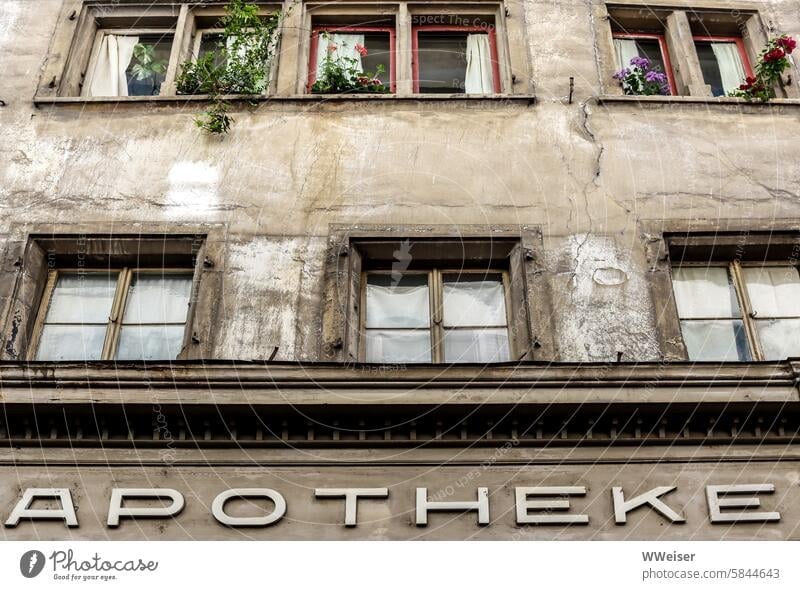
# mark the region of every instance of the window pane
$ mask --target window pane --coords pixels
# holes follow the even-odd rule
[[[363,71],[375,75],[379,65],[383,66],[384,72],[377,77],[385,85],[390,85],[390,41],[388,33],[364,33],[364,45],[367,50],[367,55],[362,57],[362,67]]]
[[[140,36],[137,44],[134,48],[133,56],[126,72],[128,83],[128,95],[133,96],[139,96],[158,95],[162,84],[165,79],[171,51],[173,39],[171,35],[151,35],[147,36]]]
[[[732,281],[726,267],[679,267],[673,269],[673,285],[679,317],[683,319],[692,318],[725,318],[740,317],[739,307]]]
[[[366,335],[366,362],[415,363],[424,363],[431,362],[430,337],[430,330],[367,330]]]
[[[683,338],[687,348],[690,360],[699,361],[750,361],[751,357],[742,320],[731,320],[729,321],[681,321]]]
[[[636,39],[637,54],[641,57],[647,58],[650,62],[652,69],[656,67],[662,72],[666,73],[666,69],[661,51],[660,42],[656,39]]]
[[[696,46],[698,56],[705,83],[711,86],[713,96],[724,96],[725,92],[723,86],[719,65],[710,43],[697,43]]]
[[[753,310],[758,318],[800,316],[800,277],[796,268],[792,266],[783,266],[779,267],[746,267],[742,270]]]
[[[482,329],[474,330],[462,329],[445,331],[444,339],[445,355],[445,361],[454,363],[477,362],[500,362],[510,360],[508,333],[507,329]]]
[[[59,273],[58,279],[52,294],[45,320],[46,323],[108,323],[117,282],[117,273],[99,273],[67,274]]]
[[[44,325],[40,339],[36,359],[48,361],[75,360],[97,360],[101,359],[106,330],[106,324],[100,325],[77,325],[73,326],[55,325]]]
[[[730,92],[736,89],[745,79],[745,72],[737,43],[731,42],[696,42],[696,48],[705,83],[711,85],[713,96],[725,96]]]
[[[445,326],[505,326],[507,322],[503,284],[499,275],[489,276],[484,280],[478,277],[472,278],[468,274],[459,276],[445,276],[443,285],[444,297],[444,304],[443,317]]]
[[[223,49],[224,47],[223,35],[219,33],[202,33],[198,57],[217,51],[213,64],[216,66],[220,66],[225,62]]]
[[[417,327],[426,328],[430,327],[429,314],[429,301],[428,278],[426,274],[370,274],[367,279],[366,314],[366,328],[412,328]]]
[[[175,359],[180,352],[184,333],[184,325],[176,326],[123,326],[121,329],[116,358],[120,360],[162,360]]]
[[[192,277],[187,274],[180,275],[135,273],[130,288],[123,321],[124,324],[147,323],[181,323],[185,321],[190,299]]]
[[[783,360],[789,357],[800,357],[800,320],[796,319],[785,320],[762,320],[756,322],[763,352],[766,360]]]
[[[464,87],[467,62],[466,57],[467,33],[439,32],[418,32],[418,58],[419,92],[424,93],[464,93]]]

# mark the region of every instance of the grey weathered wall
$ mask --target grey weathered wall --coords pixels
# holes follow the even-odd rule
[[[792,226],[800,217],[800,167],[795,146],[800,133],[800,105],[785,103],[771,106],[706,103],[597,103],[600,85],[593,39],[592,1],[510,3],[526,26],[527,43],[538,103],[494,101],[358,101],[331,103],[277,101],[235,111],[235,129],[223,140],[202,136],[191,123],[197,105],[33,105],[34,97],[62,0],[0,0],[0,113],[0,249],[49,223],[57,233],[80,225],[97,231],[134,232],[172,224],[217,224],[224,228],[223,296],[213,353],[216,358],[264,359],[276,345],[279,359],[317,359],[323,268],[329,224],[521,224],[543,226],[559,360],[608,360],[622,352],[625,359],[656,359],[663,353],[656,332],[642,221],[707,219],[709,228],[721,217]],[[793,0],[751,3],[780,32],[800,34],[800,14]],[[574,102],[567,105],[569,77],[575,77]],[[5,266],[2,283],[13,282],[15,269]],[[728,1],[705,0],[703,6],[732,6]]]

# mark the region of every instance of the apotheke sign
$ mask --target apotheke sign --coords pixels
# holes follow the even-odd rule
[[[217,493],[211,504],[209,518],[228,527],[266,527],[281,522],[287,510],[287,497],[275,488],[227,488]],[[517,486],[513,488],[516,525],[591,525],[590,514],[572,512],[570,497],[588,495],[586,486]],[[743,483],[735,485],[717,484],[703,487],[710,523],[766,523],[781,521],[781,513],[762,508],[761,496],[775,492],[775,485],[768,483]],[[127,487],[111,489],[105,524],[108,529],[118,527],[123,520],[145,518],[177,519],[186,505],[185,496],[174,488]],[[28,487],[22,489],[21,495],[9,510],[3,526],[12,529],[27,521],[58,520],[68,527],[80,527],[71,489],[63,487],[41,488]],[[459,490],[459,494],[472,494],[472,500],[441,499],[442,493],[430,495],[427,487],[415,487],[413,495],[413,525],[427,527],[430,514],[438,512],[474,513],[479,526],[492,525],[490,487],[485,487]],[[616,524],[625,526],[629,512],[640,508],[652,510],[670,523],[686,523],[681,506],[671,505],[667,496],[678,488],[674,485],[657,487],[635,495],[627,495],[623,486],[613,486],[607,491]],[[308,500],[293,499],[293,503],[338,501],[343,527],[359,526],[358,509],[361,502],[385,502],[389,497],[389,489],[385,487],[320,487],[314,489]],[[227,508],[229,503],[240,499],[267,501],[270,508],[251,507],[254,513],[233,515]],[[43,501],[49,501],[52,506],[54,499],[59,507],[34,508]]]

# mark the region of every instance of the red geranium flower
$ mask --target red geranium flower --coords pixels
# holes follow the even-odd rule
[[[786,52],[781,48],[775,48],[764,55],[764,61],[767,62],[778,61],[786,56]]]
[[[366,47],[360,43],[356,43],[358,44],[355,44],[355,50],[362,56],[366,56],[368,52]]]
[[[791,54],[797,45],[796,41],[791,37],[786,36],[782,36],[776,40],[776,45],[784,50],[787,54]]]

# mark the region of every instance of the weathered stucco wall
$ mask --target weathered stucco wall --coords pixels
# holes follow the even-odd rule
[[[470,101],[277,101],[236,109],[233,132],[223,139],[205,137],[191,123],[197,104],[91,104],[34,106],[33,101],[62,0],[0,0],[0,97],[6,104],[0,108],[0,248],[6,250],[34,227],[52,224],[53,232],[67,232],[78,223],[105,232],[146,232],[166,224],[215,224],[224,226],[223,295],[212,355],[218,358],[264,359],[278,346],[277,359],[317,359],[324,260],[330,224],[438,224],[455,230],[463,224],[539,225],[543,228],[558,360],[658,359],[663,351],[657,336],[642,220],[706,220],[711,228],[720,218],[750,220],[761,226],[779,222],[784,229],[800,219],[800,166],[795,145],[800,134],[800,107],[796,104],[643,103],[597,102],[601,87],[593,40],[592,2],[511,2],[512,18],[524,18],[527,39],[509,39],[528,46],[538,102],[492,100]],[[800,15],[793,0],[751,3],[780,32],[800,34]],[[13,282],[15,269],[6,265],[2,282]],[[570,76],[576,80],[572,105],[567,100]],[[706,0],[703,6],[726,7],[730,2]],[[8,314],[7,298],[1,298],[0,314]]]

